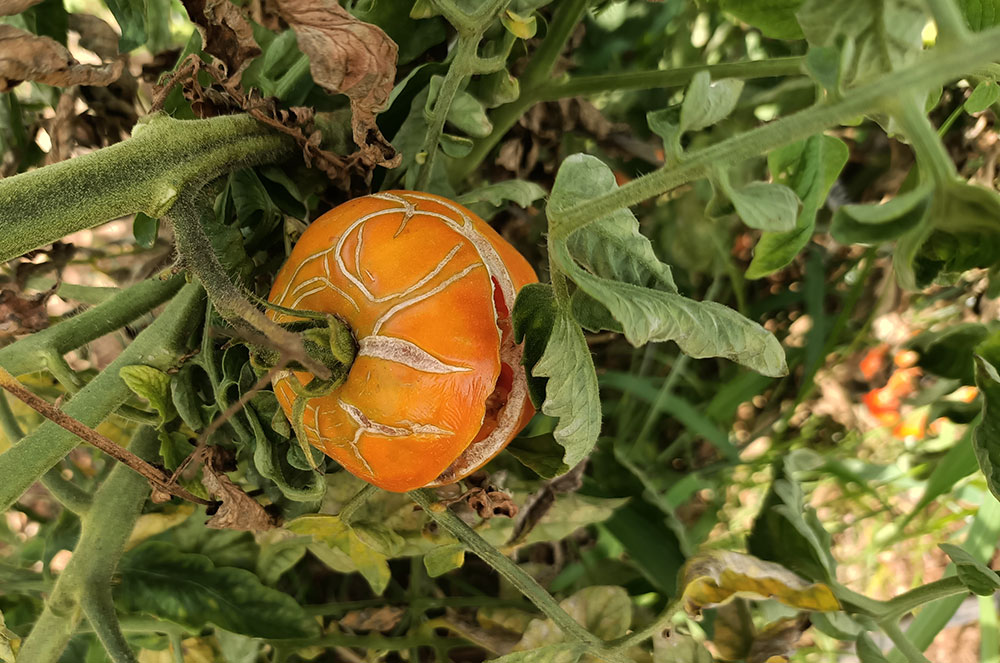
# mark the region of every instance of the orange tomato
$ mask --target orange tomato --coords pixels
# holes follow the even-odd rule
[[[345,382],[329,395],[312,398],[306,404],[303,428],[308,441],[357,476],[384,489],[399,492],[457,481],[489,461],[523,428],[534,413],[521,360],[521,347],[514,343],[510,315],[518,289],[538,279],[527,261],[486,223],[464,207],[434,194],[395,190],[354,199],[317,218],[304,232],[273,284],[269,300],[284,307],[337,314],[350,328],[359,348]],[[275,394],[290,419],[295,398],[289,371],[274,380]],[[295,372],[302,385],[313,379],[309,373]],[[275,321],[288,322],[294,317],[271,312]]]

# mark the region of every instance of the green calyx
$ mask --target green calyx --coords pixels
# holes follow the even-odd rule
[[[335,315],[319,314],[308,319],[282,324],[282,328],[297,334],[302,338],[307,356],[331,370],[329,379],[311,381],[308,385],[299,387],[310,397],[323,394],[311,393],[317,389],[327,390],[339,387],[346,379],[357,352],[357,346],[352,333],[347,324]],[[251,360],[258,369],[269,370],[279,365],[282,361],[281,355],[275,349],[250,344]],[[286,366],[294,370],[306,370],[298,361],[286,362]],[[303,313],[295,311],[296,316]]]

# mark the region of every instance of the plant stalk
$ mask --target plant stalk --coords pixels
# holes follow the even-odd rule
[[[223,174],[242,167],[278,161],[294,152],[294,141],[245,115],[222,116],[204,120],[178,120],[156,113],[136,127],[132,138],[85,155],[0,180],[0,259],[2,263],[71,234],[138,211],[158,218],[170,209],[179,192],[190,186],[203,184]]]

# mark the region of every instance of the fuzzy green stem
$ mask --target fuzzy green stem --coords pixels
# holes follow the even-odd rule
[[[433,492],[420,488],[407,494],[442,528],[460,541],[507,580],[527,598],[561,630],[569,640],[582,644],[592,653],[605,660],[614,661],[626,660],[620,655],[607,649],[602,641],[574,620],[538,582],[478,534],[455,514],[435,501]]]
[[[901,617],[930,602],[956,595],[968,594],[969,590],[957,576],[949,576],[908,591],[885,602],[885,611],[880,620],[897,621]]]
[[[431,120],[421,151],[425,158],[418,175],[415,188],[421,191],[427,189],[438,150],[438,146],[448,114],[455,98],[471,74],[471,63],[475,59],[480,36],[479,32],[469,34],[459,34],[454,57],[441,85],[435,102]]]
[[[929,173],[938,186],[954,182],[958,175],[954,162],[947,152],[938,133],[916,99],[902,98],[894,110],[894,115],[903,128],[917,158],[919,165]]]
[[[87,612],[113,623],[93,624],[103,640],[114,632],[120,633],[112,607],[109,615],[107,599],[99,611],[92,602],[102,600],[95,592],[108,590],[112,582],[112,576],[134,525],[150,492],[149,483],[123,465],[116,465],[95,495],[93,509],[81,522],[81,536],[68,565],[59,576],[42,613],[25,642],[18,657],[19,663],[52,663],[57,661],[80,620],[83,604],[89,604]],[[153,459],[159,447],[156,431],[142,427],[129,447],[142,458]]]
[[[728,78],[752,79],[795,75],[802,74],[803,57],[788,57],[767,60],[692,66],[663,70],[579,77],[560,82],[542,80],[537,87],[529,89],[522,83],[522,94],[517,100],[498,108],[491,116],[494,128],[489,136],[476,140],[471,153],[456,163],[451,172],[466,173],[474,171],[527,110],[538,103],[572,97],[592,95],[612,91],[639,90],[659,88],[673,88],[686,86],[696,73],[707,70],[713,79]]]
[[[889,621],[884,623],[880,623],[881,628],[894,644],[899,652],[904,656],[909,663],[932,663],[923,654],[912,642],[901,629],[897,621]]]
[[[366,484],[363,488],[346,502],[339,511],[338,516],[345,525],[350,523],[356,511],[365,504],[373,496],[379,491],[378,487],[371,484]]]
[[[907,68],[886,75],[868,84],[854,89],[840,100],[823,103],[689,154],[680,164],[663,168],[636,179],[611,192],[560,212],[550,211],[550,242],[564,239],[580,228],[617,210],[634,205],[696,179],[707,176],[714,165],[731,164],[769,152],[774,149],[801,140],[863,114],[889,105],[902,96],[930,86],[944,83],[1000,56],[1000,28],[995,28],[969,39],[961,51],[932,49]]]
[[[178,292],[184,284],[184,279],[178,276],[167,280],[149,279],[121,291],[103,303],[46,329],[26,337],[0,349],[0,365],[16,376],[38,371],[44,357],[51,352],[62,355],[114,331],[132,322],[168,300]]]
[[[209,297],[219,314],[238,329],[249,330],[253,333],[261,335],[279,349],[285,358],[296,361],[319,378],[326,379],[330,376],[330,368],[315,360],[307,354],[302,338],[277,324],[251,303],[244,292],[234,284],[219,260],[202,223],[204,214],[214,214],[209,190],[198,187],[193,187],[182,191],[169,215],[173,228],[178,252],[184,265],[200,279]]]
[[[177,120],[156,113],[137,126],[133,138],[85,155],[0,180],[0,263],[57,240],[72,232],[96,226],[113,219],[140,211],[154,217],[161,216],[170,209],[179,192],[190,186],[202,184],[223,174],[242,167],[277,161],[290,155],[294,149],[294,141],[245,115],[222,116],[205,120]]]
[[[124,403],[132,393],[120,375],[121,369],[127,366],[141,364],[165,370],[175,365],[179,356],[185,354],[192,329],[200,325],[203,308],[203,290],[196,284],[188,284],[177,295],[158,318],[135,339],[113,362],[66,403],[62,409],[67,415],[92,428]],[[27,488],[79,444],[79,437],[47,420],[42,425],[0,456],[0,475],[5,479],[0,484],[0,511],[8,509]]]

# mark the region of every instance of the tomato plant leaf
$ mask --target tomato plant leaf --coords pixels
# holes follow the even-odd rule
[[[512,179],[494,183],[475,189],[457,197],[456,201],[466,206],[478,203],[487,203],[495,207],[500,207],[509,201],[514,203],[523,208],[527,208],[534,202],[545,197],[547,193],[545,189],[536,183],[525,180]]]
[[[800,39],[804,36],[795,16],[795,12],[802,4],[804,0],[722,0],[721,6],[723,10],[743,21],[761,30],[764,35],[771,38],[789,40]]]
[[[375,594],[380,595],[386,588],[391,577],[387,553],[397,555],[402,545],[402,540],[398,535],[384,527],[362,524],[351,526],[347,525],[336,516],[321,514],[308,514],[299,517],[286,524],[284,528],[297,534],[311,536],[315,542],[329,549],[337,551],[348,558],[353,569],[361,573]],[[343,567],[333,567],[337,570],[343,570]]]
[[[773,151],[768,156],[769,169],[774,180],[788,185],[802,201],[802,206],[795,223],[795,228],[786,232],[764,232],[754,250],[754,256],[746,273],[746,278],[755,279],[768,275],[788,265],[808,243],[814,231],[817,213],[824,203],[831,188],[848,160],[849,150],[845,143],[838,138],[822,134]]]
[[[549,378],[545,388],[545,399],[541,406],[542,412],[559,420],[553,434],[556,441],[565,449],[563,462],[570,467],[574,466],[589,454],[597,440],[601,425],[601,409],[597,379],[592,357],[581,329],[568,311],[557,311],[551,333],[542,356],[531,372],[534,377]]]
[[[735,108],[744,85],[743,81],[738,79],[724,79],[712,82],[708,71],[701,71],[694,75],[686,93],[681,108],[679,126],[680,132],[698,131],[713,125],[726,118]]]
[[[839,39],[845,38],[854,48],[844,52],[846,64],[841,71],[846,85],[859,83],[896,68],[918,56],[923,47],[921,34],[927,19],[921,0],[888,0],[873,3],[868,0],[806,0],[795,14],[805,36],[812,46],[836,46]]]
[[[449,124],[472,137],[482,138],[487,136],[491,133],[493,126],[482,103],[466,90],[457,93],[448,112],[447,120]],[[425,118],[429,121],[432,116],[432,110],[436,103],[444,76],[436,75],[431,77],[428,89],[428,96],[424,106]]]
[[[123,367],[120,371],[120,376],[132,392],[149,402],[152,407],[159,413],[161,425],[173,419],[176,415],[169,393],[171,377],[161,370],[145,365],[134,365]]]
[[[591,586],[578,591],[560,603],[560,607],[587,630],[602,640],[610,640],[624,635],[630,626],[632,618],[632,603],[627,593],[622,587],[612,586]],[[530,622],[521,639],[514,647],[514,651],[535,650],[546,646],[564,643],[567,636],[549,619],[539,619]]]
[[[569,251],[577,261],[597,276],[673,293],[677,292],[670,268],[656,257],[650,241],[640,233],[638,221],[629,209],[621,209],[584,227],[571,235],[568,240]],[[585,200],[614,190],[619,187],[610,168],[597,158],[581,153],[566,158],[558,171],[549,202],[550,208],[556,211],[565,210]]]
[[[724,174],[719,180],[723,190],[732,203],[736,213],[744,224],[752,228],[774,232],[789,232],[795,227],[800,208],[800,202],[794,191],[779,183],[753,182],[738,188],[732,187]]]
[[[755,520],[747,542],[747,551],[759,558],[781,564],[794,572],[814,581],[830,581],[834,576],[835,561],[830,553],[832,543],[829,533],[822,527],[814,510],[805,505],[801,489],[796,481],[787,475],[783,460],[774,465],[774,479]]]
[[[439,16],[418,22],[405,11],[398,4],[381,0],[362,0],[354,4],[351,13],[360,20],[379,26],[398,46],[398,65],[407,64],[421,55],[430,48],[446,40],[448,35],[445,21]]]
[[[964,16],[972,29],[976,31],[980,31],[984,29],[995,25],[1000,24],[1000,1],[996,0],[958,0],[958,3]]]
[[[194,449],[189,439],[181,433],[176,431],[168,432],[160,431],[158,437],[160,444],[159,452],[165,468],[172,471],[177,468],[180,464]]]
[[[888,660],[885,656],[882,651],[874,642],[867,632],[862,632],[858,637],[856,643],[856,653],[861,663],[888,663]]]
[[[988,487],[996,498],[1000,500],[1000,377],[995,366],[981,356],[976,356],[976,384],[983,395],[983,411],[982,420],[974,431],[973,443],[981,470],[986,478]]]
[[[949,544],[939,544],[940,548],[945,552],[956,566],[958,577],[967,588],[974,593],[981,596],[992,596],[1000,587],[1000,576],[994,571],[960,547]]]
[[[121,35],[118,46],[120,53],[127,53],[146,43],[147,36],[146,10],[144,0],[106,0],[107,5],[119,26]]]
[[[937,331],[924,331],[906,343],[906,347],[916,350],[919,355],[917,364],[921,369],[941,377],[960,380],[966,384],[974,384],[975,363],[973,358],[976,346],[987,338],[990,333],[988,326],[978,323],[959,323]]]
[[[209,622],[230,631],[253,637],[270,638],[309,637],[316,635],[318,627],[291,596],[263,585],[254,574],[243,569],[217,566],[205,555],[181,552],[170,543],[149,541],[124,554],[119,567],[121,582],[113,588],[119,608],[126,612],[149,614],[181,625],[198,632]]]
[[[6,627],[2,612],[0,612],[0,662],[7,663],[15,663],[20,647],[21,639],[18,635]]]
[[[533,374],[534,367],[541,359],[548,343],[557,313],[551,286],[547,284],[527,284],[518,292],[512,314],[512,325],[515,342],[523,344],[522,365],[527,373],[529,392],[532,402],[536,408],[540,407],[545,398],[546,379]]]
[[[577,663],[586,651],[586,647],[581,643],[547,645],[527,651],[514,652],[498,658],[492,659],[488,663]]]
[[[563,450],[551,432],[529,437],[517,437],[504,448],[520,462],[543,478],[551,479],[566,473],[570,468],[563,460]]]
[[[158,235],[160,220],[149,216],[141,212],[136,212],[133,224],[133,234],[138,245],[143,248],[152,248]]]
[[[832,220],[831,233],[837,241],[846,244],[856,243],[873,244],[893,239],[917,227],[924,219],[934,198],[933,186],[928,183],[908,192],[898,195],[887,202],[877,205],[844,205],[838,208]]]
[[[804,610],[827,611],[839,610],[840,604],[830,588],[822,583],[810,584],[783,566],[748,555],[729,551],[715,550],[692,557],[685,565],[682,575],[684,586],[682,594],[685,608],[690,614],[698,615],[702,609],[724,604],[738,595],[775,599],[790,606]]]
[[[714,659],[709,651],[700,643],[689,635],[681,633],[675,630],[657,632],[653,638],[653,663],[713,663]]]
[[[436,547],[424,555],[423,562],[428,575],[433,578],[438,577],[463,566],[465,557],[465,548],[464,544],[458,543],[453,544],[447,544]]]
[[[994,81],[981,81],[975,88],[963,105],[964,110],[968,113],[978,113],[984,111],[1000,99],[1000,86]]]

